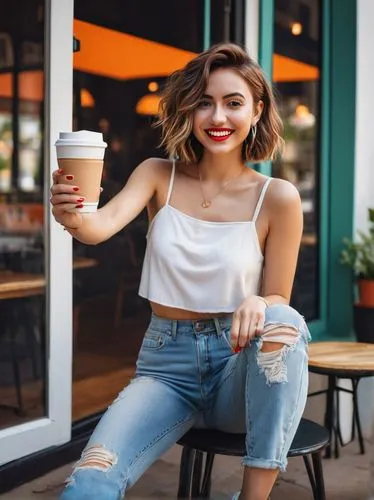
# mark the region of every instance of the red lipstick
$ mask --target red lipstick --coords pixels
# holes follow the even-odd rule
[[[205,130],[206,133],[210,139],[216,142],[221,142],[226,140],[231,136],[234,131],[233,129],[225,128],[210,128]]]

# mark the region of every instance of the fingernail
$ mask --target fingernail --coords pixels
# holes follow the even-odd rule
[[[58,174],[62,174],[63,172],[63,170],[62,169],[58,169]]]
[[[77,204],[75,208],[83,208],[83,204],[79,204],[78,206]]]
[[[79,191],[79,187],[73,187],[73,191]]]
[[[242,348],[239,346],[237,346],[234,348],[234,352],[237,353],[241,352]]]
[[[72,175],[67,175],[64,177],[68,180],[73,180],[74,178],[74,176]]]
[[[84,201],[84,198],[80,198],[75,201],[78,203],[80,203]]]

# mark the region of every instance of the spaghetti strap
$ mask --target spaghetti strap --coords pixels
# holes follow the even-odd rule
[[[171,176],[170,179],[169,187],[166,201],[166,205],[169,205],[169,203],[173,187],[175,174],[175,159],[173,159],[172,170]]]
[[[257,219],[261,209],[266,192],[271,180],[271,177],[268,177],[262,188],[257,204],[255,210],[253,217],[253,222],[256,222]]]

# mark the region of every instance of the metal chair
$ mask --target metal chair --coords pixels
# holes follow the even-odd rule
[[[215,454],[234,456],[245,456],[245,434],[235,434],[209,429],[190,429],[178,442],[183,448],[180,469],[178,499],[193,498],[210,498],[211,482],[211,476]],[[288,454],[288,457],[302,456],[304,461],[313,492],[313,500],[325,500],[325,492],[322,463],[322,451],[327,445],[329,441],[329,434],[326,428],[316,423],[306,419],[302,419]]]

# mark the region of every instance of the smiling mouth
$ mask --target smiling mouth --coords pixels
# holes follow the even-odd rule
[[[230,137],[234,131],[235,130],[229,129],[206,129],[205,131],[210,139],[214,140],[215,141],[223,141]]]

